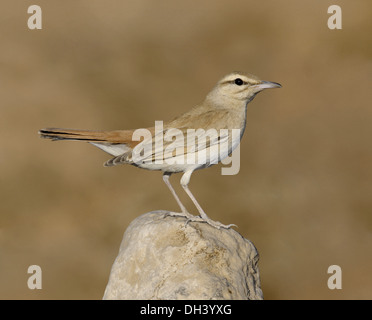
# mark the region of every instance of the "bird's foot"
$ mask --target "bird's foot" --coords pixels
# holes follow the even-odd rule
[[[199,218],[198,217],[191,214],[185,211],[186,212],[168,212],[165,214],[165,218],[166,216],[177,217],[184,217],[188,219],[189,220],[191,220],[195,218]],[[200,217],[199,219],[201,219]]]
[[[178,213],[174,212],[169,212],[164,216],[180,217],[184,217],[187,219],[185,225],[186,225],[190,222],[200,222],[207,223],[212,226],[218,229],[224,228],[225,229],[229,229],[233,226],[238,227],[234,224],[225,225],[217,221],[215,221],[209,218],[206,219],[199,216],[195,216],[187,212],[182,212]]]
[[[208,218],[209,219],[203,219],[203,221],[214,227],[218,229],[224,228],[225,229],[230,229],[232,227],[237,227],[237,225],[233,224],[225,225],[219,222],[220,221],[215,221]]]
[[[169,212],[164,216],[178,217],[182,217],[186,218],[185,227],[190,222],[204,222],[204,220],[199,216],[195,216],[187,212],[179,212],[181,213],[173,212]]]

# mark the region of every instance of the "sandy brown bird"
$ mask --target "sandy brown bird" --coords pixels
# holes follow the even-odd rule
[[[95,131],[54,128],[47,128],[39,131],[40,137],[55,140],[75,140],[88,142],[108,153],[114,157],[106,162],[104,166],[113,166],[121,164],[130,164],[149,170],[161,170],[163,174],[163,179],[173,195],[181,209],[181,213],[172,215],[186,216],[187,221],[206,222],[217,228],[229,228],[233,225],[224,225],[209,218],[196,200],[188,187],[191,175],[195,170],[205,168],[219,162],[229,155],[239,144],[246,125],[247,104],[261,91],[268,88],[280,88],[280,84],[273,82],[263,81],[252,75],[235,72],[222,78],[206,97],[202,103],[171,121],[164,123],[160,131],[155,127],[145,129],[141,131],[136,130]],[[169,178],[172,173],[184,172],[181,181],[181,185],[199,211],[199,217],[190,214],[180,200],[170,183]],[[185,144],[188,133],[198,131],[194,144]],[[198,159],[203,161],[187,161],[187,159]],[[135,137],[137,133],[143,134],[141,138]],[[234,130],[240,130],[238,135],[233,134]],[[202,153],[207,156],[200,157]],[[226,151],[221,153],[221,149]]]

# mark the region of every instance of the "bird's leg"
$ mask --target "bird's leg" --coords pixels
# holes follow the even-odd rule
[[[182,177],[181,180],[181,185],[194,204],[198,210],[201,218],[206,222],[212,226],[218,229],[223,228],[229,229],[231,227],[237,225],[232,224],[228,225],[224,225],[219,222],[214,221],[207,216],[207,215],[201,207],[189,189],[188,186],[189,180],[190,182],[191,175],[193,171],[186,171]],[[190,221],[194,221],[191,218]]]
[[[172,213],[169,215],[174,216],[181,216],[185,217],[189,219],[195,218],[196,217],[191,214],[190,214],[180,200],[174,189],[171,184],[169,180],[171,173],[169,173],[165,172],[163,175],[163,180],[169,189],[180,207],[181,211],[181,213]]]
[[[210,219],[206,214],[199,204],[196,199],[191,192],[188,187],[188,184],[190,180],[191,176],[191,175],[193,171],[188,171],[182,176],[181,181],[181,185],[192,201],[198,210],[201,218],[205,220],[210,220]]]

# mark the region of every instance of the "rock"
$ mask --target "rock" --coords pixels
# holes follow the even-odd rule
[[[174,300],[189,299],[263,299],[260,283],[258,265],[258,253],[253,244],[233,229],[217,229],[205,223],[199,222],[189,222],[186,226],[186,218],[168,216],[172,212],[162,211],[153,211],[136,218],[129,226],[124,235],[118,255],[113,265],[103,299],[170,299]]]

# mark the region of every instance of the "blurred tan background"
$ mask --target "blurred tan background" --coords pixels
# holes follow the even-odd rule
[[[252,73],[263,79],[282,83],[283,89],[264,91],[249,105],[247,127],[241,146],[241,170],[237,176],[221,176],[220,165],[194,173],[189,186],[210,217],[226,224],[236,223],[240,233],[254,243],[259,252],[262,287],[266,299],[372,299],[372,150],[371,146],[372,128],[372,3],[368,1],[337,1],[343,11],[343,30],[329,30],[327,8],[336,1],[289,0],[251,1],[150,1],[88,0],[55,2],[40,0],[34,2],[5,0],[1,4],[0,38],[0,299],[101,299],[124,232],[129,223],[139,215],[155,209],[179,210],[177,205],[161,178],[161,173],[142,170],[129,166],[106,168],[102,165],[110,156],[88,144],[75,142],[52,142],[39,139],[37,132],[40,128],[51,127],[109,130],[150,126],[157,120],[169,120],[198,103],[223,75],[236,70]],[[31,31],[27,27],[27,9],[30,4],[39,4],[43,11],[43,29]],[[43,289],[31,291],[27,286],[27,267],[33,264],[41,265],[43,273]],[[341,266],[343,273],[343,290],[329,290],[327,268],[335,264]],[[197,211],[178,185],[179,175],[173,175],[172,181],[190,210]]]

